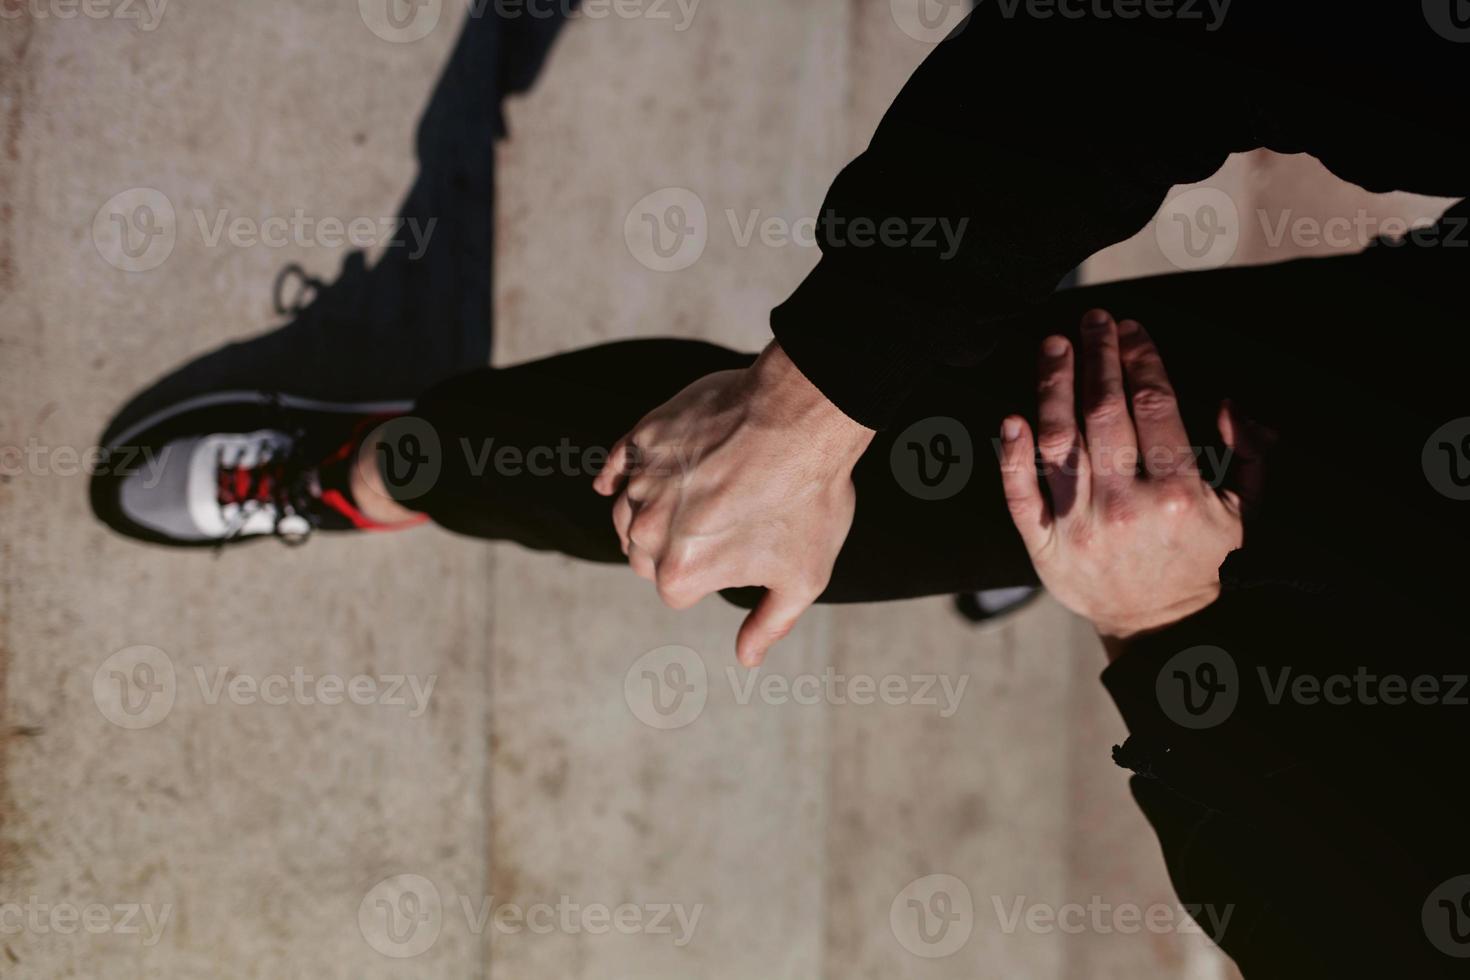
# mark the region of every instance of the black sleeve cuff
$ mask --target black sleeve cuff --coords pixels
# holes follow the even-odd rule
[[[1298,655],[1312,635],[1321,636],[1324,610],[1310,597],[1287,589],[1268,587],[1224,591],[1216,603],[1168,628],[1138,639],[1100,677],[1126,724],[1135,747],[1147,750],[1144,768],[1172,773],[1171,782],[1190,778],[1179,774],[1179,760],[1187,758],[1215,773],[1258,774],[1278,768],[1297,755],[1302,746],[1301,720],[1289,704],[1274,708],[1267,699],[1258,672],[1262,666],[1299,663]],[[1141,772],[1137,759],[1119,759],[1115,750],[1115,762]]]
[[[1165,629],[1133,641],[1126,652],[1104,670],[1100,678],[1132,734],[1149,737],[1169,735],[1197,724],[1200,731],[1212,727],[1205,707],[1207,694],[1200,683],[1224,672],[1226,681],[1235,669],[1234,663],[1205,651],[1218,649],[1226,652],[1231,644],[1220,620],[1224,609],[1239,598],[1226,593],[1211,606]],[[1200,650],[1196,664],[1169,663],[1191,650]],[[1164,675],[1182,670],[1193,687],[1185,689],[1185,679]],[[1185,694],[1196,696],[1185,704]]]
[[[898,409],[935,365],[912,328],[912,319],[923,311],[912,299],[892,294],[867,281],[851,278],[826,256],[786,302],[771,312],[771,326],[776,339],[801,372],[835,405],[856,422],[874,430],[891,425]]]

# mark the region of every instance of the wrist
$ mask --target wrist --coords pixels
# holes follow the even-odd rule
[[[824,395],[799,369],[777,342],[772,342],[750,368],[756,403],[763,412],[784,427],[798,429],[825,452],[849,465],[854,464],[875,437],[875,431],[853,420]]]
[[[1213,604],[1221,595],[1220,583],[1216,582],[1195,595],[1178,601],[1165,608],[1147,613],[1118,619],[1100,618],[1091,619],[1094,627],[1109,653],[1110,660],[1115,659],[1131,643],[1143,637],[1159,632],[1192,616]]]

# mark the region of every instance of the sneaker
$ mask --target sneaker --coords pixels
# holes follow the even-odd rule
[[[958,594],[954,599],[955,610],[966,620],[975,624],[989,623],[1025,608],[1042,592],[1041,587],[1021,586]]]
[[[190,398],[143,420],[109,442],[91,483],[92,506],[99,519],[123,535],[153,543],[182,547],[219,546],[267,537],[298,545],[317,531],[363,530],[377,527],[352,505],[341,490],[323,488],[323,468],[334,463],[342,473],[369,426],[410,410],[408,403],[331,403],[266,392],[225,392]]]

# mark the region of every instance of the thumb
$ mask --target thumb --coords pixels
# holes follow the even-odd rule
[[[1037,471],[1034,437],[1027,421],[1019,416],[1008,416],[1003,420],[1001,472],[1004,493],[1009,511],[1028,551],[1034,559],[1046,545],[1054,517],[1041,491]]]
[[[1245,509],[1255,511],[1263,503],[1266,476],[1265,467],[1265,456],[1276,443],[1278,436],[1274,431],[1246,418],[1228,398],[1221,403],[1218,415],[1218,426],[1225,446],[1233,453],[1235,460],[1232,469],[1231,494]]]
[[[770,648],[792,630],[800,616],[808,609],[814,599],[777,589],[769,589],[752,612],[745,619],[739,631],[736,642],[736,654],[740,663],[750,669],[760,666]]]

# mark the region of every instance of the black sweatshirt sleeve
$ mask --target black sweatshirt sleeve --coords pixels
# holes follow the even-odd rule
[[[1443,58],[1420,72],[1364,74],[1365,90],[1349,75],[1323,69],[1334,52],[1392,39],[1396,57],[1408,60],[1434,42],[1465,60],[1460,48],[1436,38],[1412,3],[1375,12],[1235,1],[1220,24],[1204,3],[1176,4],[1200,16],[1167,20],[1025,16],[1024,0],[987,0],[916,72],[893,103],[866,151],[840,173],[824,202],[818,221],[819,265],[770,319],[775,337],[804,374],[852,419],[875,429],[889,425],[899,404],[934,364],[973,364],[992,348],[998,323],[1010,313],[1041,300],[1087,256],[1144,228],[1175,184],[1204,180],[1233,152],[1266,146],[1284,152],[1313,151],[1340,175],[1368,186],[1388,175],[1390,187],[1411,183],[1402,158],[1436,156],[1423,150],[1363,148],[1417,139],[1408,116],[1429,116],[1439,98],[1428,75],[1452,68]],[[1392,117],[1394,99],[1423,76],[1410,108]],[[1424,187],[1424,193],[1453,193],[1448,187]]]
[[[986,323],[1042,299],[1088,254],[1137,232],[1155,213],[1170,185],[1208,177],[1244,139],[1239,90],[1229,97],[1218,84],[1194,88],[1160,85],[1159,67],[1185,58],[1166,36],[1084,22],[1046,22],[1002,17],[999,3],[986,3],[921,66],[892,105],[867,150],[840,174],[824,202],[818,224],[823,257],[814,272],[772,316],[773,333],[801,370],[848,415],[868,427],[882,428],[930,364],[975,361],[989,350]],[[1209,124],[1190,124],[1203,111]]]

